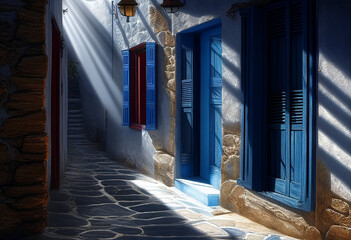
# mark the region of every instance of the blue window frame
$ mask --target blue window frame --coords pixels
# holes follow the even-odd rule
[[[135,47],[139,50],[141,47],[145,52],[145,61],[144,65],[138,67],[144,68],[145,73],[140,73],[140,69],[136,69],[138,64],[131,63],[132,58],[131,51],[134,55],[134,49],[122,50],[123,64],[123,111],[122,126],[129,126],[134,128],[134,129],[141,130],[142,128],[146,128],[146,130],[156,130],[156,44],[147,42]],[[139,104],[146,107],[139,109],[140,114],[145,116],[145,120],[146,125],[139,128],[132,127],[136,124],[133,121],[133,114],[131,114],[131,104],[133,102],[131,98],[137,98],[142,95],[146,95],[146,103]],[[147,86],[142,90],[146,92],[136,94],[134,89],[130,89],[137,85],[131,83],[131,72],[135,72],[135,71],[139,72],[139,75],[146,75],[143,85]],[[141,120],[137,123],[140,124]]]
[[[315,139],[315,62],[314,46],[315,46],[313,1],[305,1],[299,0],[293,1],[285,0],[261,8],[253,7],[241,11],[242,21],[242,90],[243,96],[242,103],[242,142],[241,165],[239,184],[262,193],[274,199],[301,210],[310,211],[314,209]]]

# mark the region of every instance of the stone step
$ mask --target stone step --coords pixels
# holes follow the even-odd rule
[[[68,118],[68,123],[72,123],[83,122],[83,118],[81,117],[77,117],[75,118]]]
[[[84,128],[84,126],[83,122],[79,123],[80,122],[76,123],[69,123],[68,125],[68,129],[77,128]]]
[[[82,114],[83,113],[82,109],[69,109],[68,112],[69,116],[70,115]]]
[[[213,186],[208,183],[210,182],[203,178],[199,177],[192,177],[194,178],[184,179],[176,179],[175,182],[175,187],[184,193],[193,198],[199,201],[207,206],[218,206],[219,204],[219,195],[220,191]]]

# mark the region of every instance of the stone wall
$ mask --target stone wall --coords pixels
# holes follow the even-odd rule
[[[164,51],[164,69],[158,69],[158,71],[165,71],[164,85],[167,86],[166,90],[170,100],[170,126],[169,153],[165,150],[156,146],[154,147],[158,150],[154,156],[154,177],[168,186],[174,186],[175,157],[175,135],[176,99],[176,85],[175,72],[176,68],[175,49],[175,39],[171,32],[167,21],[161,13],[153,6],[149,6],[149,20],[158,41]]]
[[[15,1],[9,0],[0,2],[0,86],[0,214],[0,238],[6,236],[6,238],[16,237],[23,234],[27,235],[41,232],[46,224],[46,206],[48,201],[47,178],[48,138],[45,132],[46,121],[45,100],[45,93],[47,66],[47,58],[45,50],[45,28],[46,0],[29,0]]]

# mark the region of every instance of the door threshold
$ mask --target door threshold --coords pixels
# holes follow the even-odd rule
[[[209,181],[203,178],[199,177],[191,177],[193,178],[181,179],[176,179],[175,182],[175,187],[184,193],[193,198],[199,201],[207,206],[218,206],[219,204],[219,195],[220,191],[210,184]]]

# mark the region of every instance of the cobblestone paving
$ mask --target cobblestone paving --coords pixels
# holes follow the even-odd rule
[[[113,239],[128,240],[177,239],[182,240],[199,239],[203,240],[214,239],[284,240],[293,239],[281,236],[274,232],[235,214],[230,214],[222,209],[209,208],[190,198],[173,188],[169,188],[135,171],[128,169],[109,159],[101,149],[88,141],[85,137],[76,135],[69,141],[69,159],[60,190],[50,192],[50,202],[48,206],[48,226],[43,234],[38,237],[39,240],[50,239]]]

